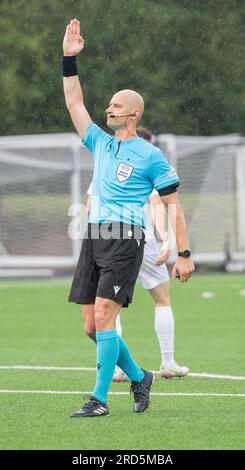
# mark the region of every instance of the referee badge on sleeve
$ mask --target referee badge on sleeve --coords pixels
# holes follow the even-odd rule
[[[131,175],[133,170],[133,167],[129,165],[122,163],[120,163],[117,169],[117,180],[118,178],[119,182],[123,182],[127,180]]]

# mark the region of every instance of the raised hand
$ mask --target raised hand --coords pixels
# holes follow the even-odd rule
[[[80,34],[80,24],[79,20],[73,18],[67,26],[63,42],[63,48],[64,56],[70,56],[79,54],[83,49],[84,47],[84,40],[82,36]]]

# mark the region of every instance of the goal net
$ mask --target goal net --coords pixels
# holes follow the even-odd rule
[[[188,137],[168,136],[160,135],[157,141],[159,146],[166,151],[175,166],[181,182],[179,191],[181,201],[186,217],[191,248],[198,263],[213,264],[225,263],[230,260],[245,260],[245,225],[244,210],[242,206],[245,202],[245,160],[244,156],[245,140],[238,136],[204,137]]]
[[[7,137],[0,138],[0,271],[14,273],[13,269],[31,269],[33,274],[35,269],[40,273],[40,268],[63,270],[72,268],[76,262],[81,243],[80,239],[71,239],[68,234],[68,228],[69,222],[68,211],[71,204],[80,204],[85,198],[86,185],[89,181],[92,173],[92,157],[81,145],[79,137],[75,134],[58,134],[54,135]],[[81,164],[83,160],[83,170],[81,173]],[[82,151],[84,158],[80,159]]]
[[[0,137],[0,275],[13,275],[17,272],[39,274],[45,270],[62,271],[73,270],[79,254],[82,239],[76,236],[71,238],[67,230],[76,213],[76,206],[86,202],[86,192],[91,181],[93,169],[93,158],[75,133],[28,136]],[[186,216],[191,249],[196,262],[207,265],[226,264],[229,260],[236,262],[245,261],[245,139],[238,136],[204,137],[183,137],[163,134],[156,137],[156,145],[160,146],[175,167],[181,180],[180,193],[181,202]],[[70,212],[71,205],[74,210]]]

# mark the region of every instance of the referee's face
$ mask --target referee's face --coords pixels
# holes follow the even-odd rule
[[[129,115],[134,112],[133,108],[127,93],[122,91],[115,94],[112,98],[106,111],[107,115],[107,125],[111,128],[115,130],[125,128],[127,120],[130,116]]]

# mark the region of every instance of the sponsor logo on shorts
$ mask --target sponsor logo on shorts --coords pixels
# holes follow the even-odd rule
[[[114,287],[115,297],[117,294],[121,288],[120,286],[112,286]]]

